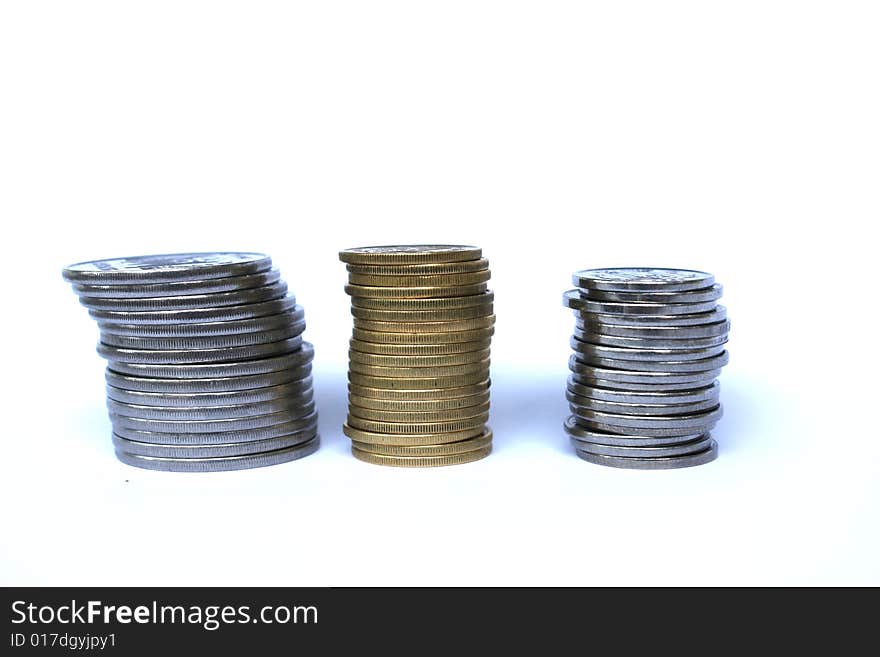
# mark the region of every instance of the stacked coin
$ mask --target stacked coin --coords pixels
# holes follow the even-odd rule
[[[564,425],[578,456],[589,462],[622,468],[659,469],[688,467],[713,461],[718,449],[709,432],[722,415],[717,378],[729,358],[725,348],[730,326],[724,307],[716,304],[723,290],[709,273],[687,270],[643,268],[614,268],[579,271],[572,276],[577,289],[564,293],[564,304],[575,311],[576,327],[571,342],[574,353],[569,362],[571,373],[566,394],[572,413]]]
[[[117,457],[126,464],[149,469],[171,471],[213,471],[252,468],[290,461],[313,453],[319,445],[311,379],[312,345],[303,341],[304,313],[266,254],[220,252],[143,256],[77,263],[63,269],[63,277],[70,283],[101,329],[98,353],[109,361],[106,372],[107,400]]]
[[[352,454],[360,460],[381,465],[420,467],[450,465],[479,460],[491,452],[492,431],[486,425],[489,413],[489,365],[490,343],[494,330],[493,295],[486,287],[491,274],[479,248],[467,246],[425,245],[352,248],[340,251],[340,259],[347,264],[349,283],[345,289],[352,299],[353,335],[350,343],[349,394],[349,415],[343,431],[352,439]]]

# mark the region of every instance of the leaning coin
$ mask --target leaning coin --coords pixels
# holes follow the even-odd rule
[[[112,299],[101,297],[80,297],[80,303],[89,309],[119,312],[143,312],[189,310],[204,308],[216,308],[261,303],[282,298],[287,294],[288,288],[286,282],[279,282],[271,285],[257,288],[218,293],[164,297]]]
[[[487,340],[494,334],[494,327],[480,329],[445,332],[415,333],[393,333],[382,331],[373,331],[356,328],[352,330],[352,336],[355,340],[383,344],[409,345],[440,344],[463,342],[471,342]]]
[[[482,305],[460,308],[420,311],[377,310],[360,308],[352,306],[351,313],[356,319],[386,322],[430,322],[463,320],[488,316],[493,314],[493,304]]]
[[[578,424],[576,416],[568,416],[564,424],[564,430],[572,440],[608,445],[631,446],[635,447],[642,446],[650,446],[673,445],[697,439],[707,434],[698,433],[694,434],[659,437],[652,437],[641,435],[629,435],[589,429]]]
[[[115,363],[171,365],[228,362],[262,359],[289,353],[299,350],[303,343],[301,335],[272,343],[210,349],[161,349],[163,350],[122,348],[98,343],[97,352],[104,358]]]
[[[718,401],[720,393],[720,384],[716,381],[707,386],[688,390],[642,392],[621,390],[579,384],[569,377],[567,386],[567,390],[579,396],[619,403],[656,404],[688,404],[706,401]]]
[[[590,300],[601,301],[631,303],[657,303],[661,304],[674,303],[702,303],[712,301],[716,301],[722,297],[723,289],[721,285],[716,284],[710,287],[684,292],[619,292],[592,290],[581,291],[582,296]]]
[[[467,409],[489,403],[489,394],[488,390],[484,392],[461,397],[435,399],[413,400],[388,399],[363,396],[350,392],[349,397],[350,408],[370,409],[378,411],[405,412],[432,412],[456,409]]]
[[[101,332],[101,342],[107,345],[120,348],[140,350],[189,350],[220,349],[258,345],[277,342],[300,336],[306,328],[305,322],[298,322],[279,329],[257,332],[194,337],[143,337],[113,334]]]
[[[492,275],[489,270],[475,272],[455,274],[415,275],[417,274],[389,275],[359,274],[349,273],[349,282],[354,285],[386,287],[436,287],[466,285],[470,285],[487,282]]]
[[[394,389],[373,387],[352,382],[349,383],[349,393],[361,396],[392,401],[419,401],[443,399],[455,399],[488,392],[491,384],[487,378],[474,384],[463,384],[457,387],[435,388],[437,387],[422,388],[406,387],[399,389]],[[409,384],[406,380],[402,383]]]
[[[366,320],[354,318],[353,323],[354,328],[360,330],[388,333],[405,333],[410,334],[433,333],[445,333],[476,330],[491,328],[495,325],[496,318],[494,314],[488,316],[461,320],[426,322],[387,322]]]
[[[427,299],[469,296],[485,292],[487,288],[487,283],[469,285],[434,287],[386,287],[353,285],[349,284],[344,287],[346,293],[353,297],[396,299]]]
[[[384,245],[343,249],[339,253],[339,258],[344,262],[352,264],[387,265],[416,264],[445,263],[480,259],[482,254],[481,249],[473,246],[451,245]]]
[[[481,435],[486,428],[481,426],[458,431],[447,432],[432,434],[394,434],[386,432],[366,431],[344,424],[343,433],[354,441],[378,445],[415,446],[426,446],[452,443],[477,437]]]
[[[391,367],[366,364],[355,361],[350,362],[349,371],[376,377],[406,378],[449,377],[461,375],[465,376],[480,373],[485,374],[490,366],[489,358],[482,360],[476,360],[465,364],[442,366],[414,367]]]
[[[360,407],[350,401],[349,406],[349,414],[362,419],[400,424],[413,423],[417,424],[447,422],[482,416],[489,412],[489,402],[479,405],[459,408],[427,411],[416,411],[408,410],[398,411],[380,410]]]
[[[314,409],[312,404],[307,407],[303,407],[301,412],[283,411],[262,415],[248,417],[211,420],[153,420],[110,414],[111,423],[116,430],[120,427],[160,433],[210,433],[248,429],[254,429],[292,421],[311,414]]]
[[[236,443],[223,443],[212,445],[192,445],[158,444],[133,441],[113,434],[113,444],[116,449],[131,455],[173,458],[206,458],[255,454],[291,447],[302,444],[314,438],[317,432],[315,427],[306,431],[262,440],[255,440]]]
[[[708,312],[696,312],[691,314],[663,315],[635,315],[607,313],[598,313],[579,310],[574,312],[579,327],[584,329],[587,324],[596,324],[612,326],[638,328],[676,328],[714,324],[726,320],[727,312],[724,306],[718,305]]]
[[[353,441],[352,446],[363,452],[368,452],[373,454],[391,456],[445,456],[483,449],[491,445],[492,439],[492,430],[487,427],[481,434],[475,438],[456,442],[437,445],[411,446],[379,445]]]
[[[702,372],[714,369],[719,369],[728,363],[729,357],[727,350],[712,357],[685,361],[655,361],[627,360],[601,357],[579,352],[577,358],[580,362],[599,367],[630,371],[675,373],[680,372]]]
[[[394,357],[420,357],[467,354],[489,349],[491,345],[491,340],[487,338],[480,340],[467,342],[457,342],[430,344],[387,344],[370,342],[354,339],[350,339],[350,349],[361,354],[384,355]]]
[[[395,390],[415,390],[453,388],[477,384],[487,379],[488,372],[484,370],[468,374],[440,377],[412,377],[402,378],[369,376],[349,371],[348,378],[350,383],[359,386]]]
[[[186,310],[142,311],[135,312],[109,311],[90,309],[88,314],[98,321],[102,329],[104,324],[120,324],[124,325],[190,323],[200,323],[246,319],[282,313],[293,309],[296,305],[296,299],[292,294],[286,297],[265,302],[217,308],[206,308]]]
[[[85,283],[97,285],[161,283],[188,280],[201,280],[253,274],[269,270],[271,266],[271,258],[264,254],[246,253],[216,252],[205,253],[166,254],[117,258],[76,263],[65,267],[62,273],[65,280],[71,283]]]
[[[311,390],[292,396],[252,403],[223,406],[188,407],[138,405],[107,399],[108,412],[112,415],[121,415],[132,418],[174,421],[179,420],[200,420],[243,418],[280,412],[295,411],[297,415],[308,414],[301,412],[309,409],[314,410],[313,394]]]
[[[489,269],[489,261],[484,258],[479,259],[445,263],[407,264],[392,265],[363,264],[347,264],[346,268],[349,273],[356,274],[389,275],[428,275],[468,273]]]
[[[570,376],[569,381],[580,385],[601,388],[613,389],[628,392],[641,392],[655,394],[666,392],[678,392],[704,388],[711,385],[720,374],[720,369],[704,373],[697,379],[684,382],[677,380],[680,375],[675,375],[671,381],[654,378],[640,381],[625,381],[596,378],[593,374],[585,374],[574,370]],[[645,374],[643,373],[624,373],[628,374]]]
[[[569,290],[564,295],[564,304],[571,308],[584,312],[599,314],[650,316],[672,316],[710,312],[716,308],[716,301],[697,303],[633,303],[592,301],[584,297],[576,290]]]
[[[175,394],[198,393],[229,392],[244,390],[251,390],[283,384],[304,379],[311,375],[311,362],[297,367],[284,368],[260,374],[197,378],[188,379],[135,376],[117,373],[108,367],[105,374],[105,380],[111,386],[127,390],[154,393],[170,393]]]
[[[661,268],[606,268],[602,269],[590,269],[577,272],[573,275],[573,284],[580,288],[613,291],[684,291],[708,287],[714,283],[714,277],[710,274],[698,271]]]
[[[701,465],[713,461],[717,456],[717,443],[713,440],[705,451],[681,456],[644,458],[632,457],[619,457],[598,455],[580,450],[576,451],[577,456],[591,463],[607,466],[621,468],[649,470],[674,469]]]
[[[210,322],[175,324],[121,324],[114,322],[98,322],[98,326],[102,334],[111,334],[138,337],[165,338],[176,337],[193,338],[271,331],[283,328],[291,324],[304,321],[304,311],[301,305],[295,305],[292,309],[275,314],[259,317],[236,320],[222,320]]]
[[[615,414],[645,416],[650,415],[675,415],[701,412],[718,406],[718,399],[698,402],[678,404],[654,404],[613,402],[577,395],[567,390],[566,396],[574,413],[578,413],[582,410],[591,410]]]
[[[485,447],[476,450],[444,456],[401,456],[381,455],[370,452],[364,451],[353,445],[352,453],[357,459],[371,464],[400,467],[434,467],[456,465],[475,461],[484,458],[490,454],[492,449],[491,444]]]
[[[116,454],[118,459],[124,463],[140,468],[163,471],[184,472],[202,472],[225,471],[263,467],[292,461],[310,455],[318,449],[321,440],[317,436],[307,442],[287,448],[252,455],[228,457],[200,458],[186,458],[176,459],[134,455],[117,450]]]
[[[694,349],[652,349],[629,347],[614,347],[594,344],[572,336],[570,340],[570,345],[574,351],[578,352],[580,360],[586,360],[588,356],[591,363],[593,359],[615,359],[623,361],[638,361],[645,363],[652,361],[665,362],[698,361],[718,356],[725,350],[724,344]]]
[[[173,432],[169,433],[134,429],[118,426],[114,426],[114,432],[121,437],[138,442],[157,444],[166,444],[200,446],[247,442],[257,440],[265,440],[304,431],[314,431],[317,426],[317,413],[313,412],[309,415],[297,419],[268,426],[231,431],[192,433]]]
[[[576,321],[577,331],[599,334],[603,336],[612,336],[631,339],[643,339],[663,341],[694,340],[710,339],[720,337],[726,338],[730,330],[730,323],[728,319],[711,323],[686,326],[628,326],[600,321],[589,320],[578,317]]]
[[[645,446],[633,447],[597,444],[572,440],[572,445],[579,451],[601,456],[646,458],[673,457],[702,452],[710,447],[712,440],[707,433],[705,436],[688,442],[684,442],[672,445],[660,446]]]
[[[490,306],[494,301],[494,292],[487,291],[477,294],[440,298],[408,299],[384,298],[352,297],[351,304],[354,308],[394,311],[437,311],[478,306],[483,307]]]
[[[577,375],[578,382],[584,383],[582,377],[607,381],[624,383],[653,384],[685,384],[685,387],[698,387],[711,384],[720,374],[720,369],[689,372],[640,371],[605,368],[583,363],[574,356],[569,358],[569,369]]]
[[[114,387],[110,385],[106,386],[108,399],[143,406],[152,406],[186,408],[212,406],[228,406],[242,404],[250,404],[291,397],[306,391],[311,391],[313,382],[311,375],[306,378],[293,382],[278,385],[239,391],[200,393],[161,393],[134,391]]]
[[[280,273],[277,268],[265,272],[242,276],[236,276],[213,279],[152,284],[104,285],[78,284],[74,285],[74,290],[79,296],[116,299],[131,298],[147,298],[218,293],[262,287],[276,283],[280,280]]]
[[[574,337],[578,340],[604,346],[634,349],[647,349],[651,350],[658,349],[683,350],[704,349],[726,344],[728,340],[728,334],[720,335],[715,337],[683,339],[641,338],[610,336],[594,331],[586,331],[576,327],[573,332]]]
[[[315,352],[310,342],[303,342],[301,348],[290,353],[260,359],[231,362],[222,362],[183,364],[148,364],[111,361],[108,366],[113,372],[151,378],[182,378],[191,379],[255,375],[297,367],[312,361]]]
[[[349,351],[349,358],[352,363],[358,363],[367,365],[387,367],[441,367],[465,365],[489,359],[491,350],[487,348],[476,351],[450,354],[432,355],[386,355],[363,353],[353,349]]]
[[[678,415],[658,416],[642,416],[624,415],[617,413],[607,413],[579,407],[572,410],[576,417],[591,422],[600,423],[622,428],[661,430],[687,430],[697,428],[701,429],[713,426],[722,416],[722,407],[718,405],[713,408],[701,412]]]
[[[477,416],[442,422],[407,423],[401,423],[370,420],[358,417],[349,413],[346,422],[349,426],[366,431],[381,432],[385,433],[410,435],[415,434],[431,434],[455,432],[481,427],[488,421],[489,413],[485,412]]]

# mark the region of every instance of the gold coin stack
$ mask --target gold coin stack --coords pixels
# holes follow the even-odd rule
[[[479,248],[468,246],[422,245],[365,247],[342,250],[339,255],[349,271],[349,283],[344,290],[351,296],[354,328],[349,350],[349,414],[343,431],[351,440],[354,457],[373,464],[407,467],[426,467],[458,464],[479,460],[491,452],[492,431],[486,424],[489,414],[489,361],[491,337],[494,332],[493,293],[486,288],[491,274]]]

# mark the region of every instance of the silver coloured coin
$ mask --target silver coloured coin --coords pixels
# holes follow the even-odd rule
[[[122,299],[127,298],[148,298],[217,293],[262,287],[280,282],[280,273],[277,268],[264,272],[250,275],[201,280],[151,284],[105,285],[77,284],[73,286],[75,292],[80,296],[98,298]]]
[[[720,405],[708,410],[689,414],[661,416],[644,416],[624,415],[616,413],[609,413],[582,408],[572,409],[573,414],[580,420],[585,420],[592,423],[599,423],[625,429],[677,430],[681,433],[681,430],[692,433],[714,426],[722,415],[722,409]]]
[[[726,337],[730,330],[730,320],[724,320],[713,323],[684,326],[629,326],[599,321],[586,320],[579,316],[576,321],[577,330],[601,335],[635,339],[668,340],[678,340],[707,339],[720,336]]]
[[[259,332],[242,333],[213,336],[189,337],[142,337],[105,333],[101,333],[101,342],[107,345],[124,349],[149,350],[187,350],[220,349],[272,343],[300,336],[306,328],[306,324],[303,320],[278,329]]]
[[[631,268],[604,268],[583,270],[575,273],[572,280],[576,287],[594,290],[621,291],[683,291],[709,287],[714,283],[714,276],[705,272],[679,269],[635,267]]]
[[[269,358],[295,352],[303,347],[303,341],[301,335],[281,341],[270,343],[210,349],[157,350],[120,348],[99,343],[96,351],[104,358],[114,363],[167,365],[229,363]],[[120,371],[115,365],[113,370]]]
[[[304,431],[313,430],[317,427],[317,413],[314,412],[306,416],[293,420],[263,427],[256,427],[248,429],[217,432],[187,433],[179,432],[159,432],[135,429],[119,426],[114,427],[115,433],[124,438],[138,442],[165,445],[183,445],[200,446],[246,442],[269,439]]]
[[[296,420],[313,412],[315,404],[311,403],[295,411],[281,411],[269,414],[238,418],[233,418],[210,420],[154,420],[111,414],[110,418],[115,430],[120,427],[145,431],[163,433],[210,433],[256,429]]]
[[[720,368],[728,363],[729,356],[727,351],[723,351],[718,355],[697,360],[681,361],[652,361],[628,360],[598,357],[591,354],[580,353],[576,356],[577,360],[583,363],[604,368],[642,372],[660,372],[665,373],[702,372]]]
[[[299,381],[311,375],[311,362],[297,367],[285,368],[261,374],[247,375],[236,375],[221,377],[192,378],[190,379],[134,376],[116,373],[107,367],[104,380],[111,386],[133,391],[176,394],[229,392],[245,390],[251,390]]]
[[[689,454],[702,452],[708,449],[713,441],[708,435],[692,441],[662,446],[640,446],[636,447],[626,446],[607,445],[571,440],[573,447],[580,451],[592,454],[613,457],[625,457],[650,458],[683,456]]]
[[[179,459],[134,455],[118,450],[116,452],[117,458],[126,464],[145,469],[174,472],[209,472],[239,470],[275,465],[299,459],[314,453],[319,448],[320,440],[317,435],[306,443],[299,444],[292,447],[257,454],[242,456],[203,458],[183,458]]]
[[[80,297],[80,303],[89,309],[119,312],[143,312],[189,310],[208,308],[214,309],[225,307],[261,303],[282,298],[288,293],[288,285],[282,281],[268,286],[249,289],[207,294],[174,296],[166,297],[112,299],[108,298]]]
[[[608,336],[595,331],[586,331],[576,327],[572,333],[577,340],[603,346],[620,347],[634,349],[647,349],[652,350],[659,349],[682,350],[704,349],[720,345],[726,344],[728,340],[728,334],[719,335],[714,337],[674,339],[631,337]]]
[[[219,406],[228,406],[242,404],[250,404],[291,397],[312,389],[313,381],[310,375],[298,381],[278,385],[230,392],[196,393],[161,393],[132,391],[106,385],[108,399],[141,406],[150,406],[184,408]]]
[[[563,428],[572,440],[608,445],[631,446],[635,447],[644,446],[652,446],[673,445],[694,440],[709,435],[700,433],[662,437],[653,437],[641,435],[631,435],[592,430],[578,424],[576,416],[572,415],[565,420]]]
[[[145,324],[154,324],[163,325],[179,323],[200,323],[248,319],[282,313],[293,309],[296,305],[296,298],[290,294],[286,297],[265,302],[215,308],[206,308],[183,310],[148,311],[128,312],[89,309],[90,316],[99,322],[99,326],[103,329],[104,324],[132,325]]]
[[[716,381],[705,387],[688,390],[662,391],[652,391],[644,392],[620,390],[579,384],[569,377],[567,390],[579,396],[619,403],[652,404],[691,404],[700,402],[711,401],[717,402],[720,396],[720,384]]]
[[[723,287],[717,284],[710,287],[681,292],[668,292],[664,291],[648,292],[622,292],[587,290],[581,292],[583,297],[590,300],[602,302],[645,303],[667,304],[672,303],[704,303],[720,299],[723,293]]]
[[[676,381],[650,380],[648,382],[611,380],[603,379],[581,373],[573,372],[568,379],[574,383],[585,386],[611,389],[629,392],[643,392],[655,394],[665,392],[678,392],[704,388],[713,384],[722,371],[720,369],[705,373],[698,379],[687,382]]]
[[[171,444],[165,445],[132,441],[114,434],[112,439],[115,448],[130,455],[147,456],[166,458],[207,458],[250,455],[292,447],[309,441],[318,434],[315,428],[309,430],[268,439],[242,442],[210,445],[177,445]]]
[[[272,264],[269,255],[255,253],[212,252],[202,253],[164,254],[115,258],[76,263],[65,267],[62,273],[65,280],[71,283],[99,285],[161,283],[188,280],[202,280],[254,274],[269,270]]]
[[[695,312],[690,314],[668,315],[634,315],[601,313],[578,311],[573,312],[580,328],[584,328],[587,324],[596,324],[621,327],[642,328],[677,328],[719,323],[727,319],[727,311],[725,306],[718,305],[708,312]]]
[[[654,404],[614,402],[577,395],[567,390],[566,396],[574,413],[579,415],[581,410],[587,410],[604,412],[614,414],[644,416],[658,415],[663,416],[696,413],[702,412],[716,407],[720,404],[717,399],[698,402],[678,404]]]
[[[196,379],[255,375],[297,367],[312,361],[315,352],[310,342],[303,342],[301,349],[287,354],[260,359],[231,362],[187,364],[147,364],[112,361],[108,364],[109,368],[116,373],[149,378],[173,378]]]
[[[304,321],[304,311],[301,305],[296,305],[290,310],[266,316],[240,320],[226,320],[196,323],[156,325],[128,324],[97,322],[102,334],[150,338],[164,338],[179,337],[186,338],[220,336],[269,331],[281,329],[292,323]]]
[[[641,371],[606,368],[584,363],[572,355],[569,360],[569,369],[573,372],[587,378],[623,383],[656,384],[685,384],[678,389],[685,387],[699,387],[711,384],[720,374],[720,369],[703,371],[685,372]],[[579,375],[578,382],[583,383]]]
[[[576,454],[582,459],[595,464],[618,468],[651,470],[674,469],[696,466],[711,462],[717,458],[717,443],[712,440],[708,449],[702,452],[680,456],[647,458],[606,456],[594,454],[580,450],[576,450]]]
[[[565,293],[564,298],[565,305],[578,311],[599,314],[612,314],[644,316],[668,316],[687,315],[710,312],[714,310],[717,304],[713,301],[698,303],[630,303],[593,301],[584,297],[576,290],[570,290]]]
[[[221,406],[189,407],[169,407],[146,405],[138,405],[107,399],[108,412],[112,415],[122,415],[127,417],[140,419],[173,421],[182,420],[202,420],[243,418],[280,412],[293,412],[301,414],[302,409],[314,408],[312,391],[308,390],[293,396],[245,404]]]
[[[639,363],[646,363],[651,361],[664,362],[697,361],[715,357],[725,351],[724,344],[696,349],[646,349],[598,345],[572,337],[569,345],[579,354],[578,358],[592,362],[596,359],[614,359],[624,361],[639,361]]]

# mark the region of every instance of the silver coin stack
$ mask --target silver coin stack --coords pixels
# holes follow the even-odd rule
[[[592,463],[632,469],[668,469],[701,465],[717,458],[717,446],[709,431],[722,416],[717,378],[729,358],[725,348],[730,327],[725,308],[717,304],[723,290],[709,273],[687,270],[647,268],[612,268],[579,271],[572,277],[577,289],[564,293],[564,304],[575,311],[576,327],[570,342],[574,352],[569,361],[570,374],[566,394],[572,414],[563,425],[579,457]]]
[[[319,446],[311,377],[312,345],[303,341],[304,313],[268,256],[262,254],[221,252],[141,256],[76,263],[62,270],[101,331],[97,352],[109,362],[106,372],[107,400],[117,458],[130,465],[153,470],[188,472],[246,469],[287,462],[313,453]]]

